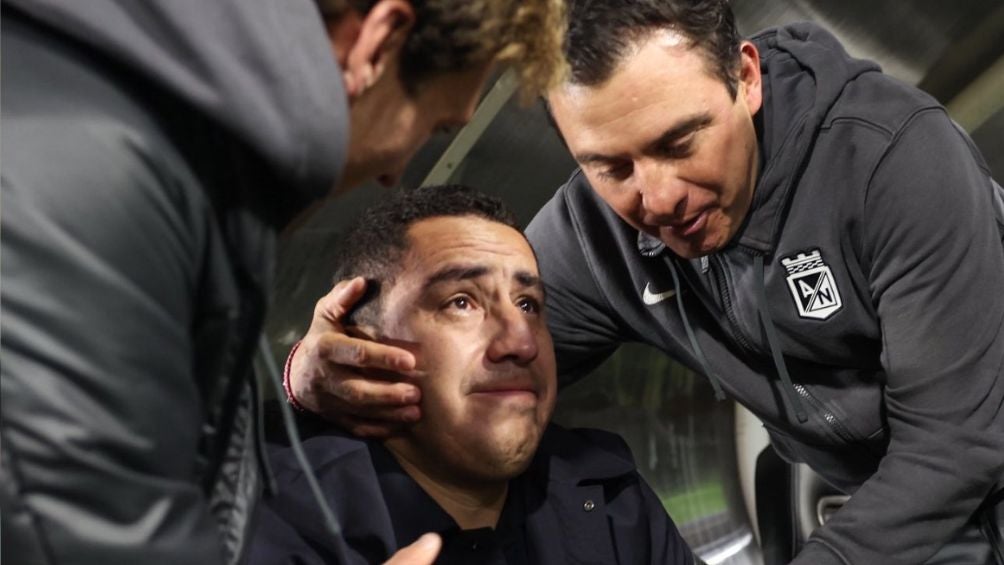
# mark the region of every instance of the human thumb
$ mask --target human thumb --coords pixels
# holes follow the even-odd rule
[[[410,545],[398,551],[385,565],[432,565],[436,558],[442,546],[442,540],[437,534],[427,533]]]

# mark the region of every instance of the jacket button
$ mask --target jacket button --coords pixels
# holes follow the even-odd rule
[[[595,503],[591,500],[586,500],[583,505],[583,510],[587,512],[591,512],[595,507]]]

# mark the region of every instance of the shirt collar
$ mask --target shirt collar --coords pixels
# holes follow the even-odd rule
[[[630,452],[620,437],[610,434],[586,439],[581,433],[551,424],[546,430],[531,467],[531,471],[545,474],[549,480],[570,484],[580,484],[607,480],[623,476],[635,471],[636,467],[630,456]],[[603,445],[602,441],[619,442],[615,445]]]
[[[394,457],[379,441],[367,442],[380,487],[386,501],[393,526],[395,536],[399,543],[414,540],[428,532],[435,532],[447,537],[462,531],[455,520],[409,475],[403,469]],[[519,531],[525,519],[525,505],[523,487],[518,479],[510,482],[507,497],[496,530],[504,535],[508,532]]]
[[[454,519],[412,479],[401,467],[393,456],[379,441],[367,441],[380,487],[386,501],[396,537],[399,543],[413,541],[425,533],[433,531],[444,536],[460,530]]]

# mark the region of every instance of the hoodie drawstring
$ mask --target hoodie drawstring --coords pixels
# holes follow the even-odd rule
[[[755,254],[754,259],[755,279],[757,297],[759,302],[758,313],[766,334],[767,340],[776,369],[784,386],[783,391],[788,400],[789,408],[795,412],[796,417],[801,424],[807,422],[808,417],[801,399],[795,389],[789,374],[783,357],[777,344],[778,340],[776,331],[769,311],[765,288],[764,260],[762,254]]]
[[[255,455],[258,466],[261,471],[264,493],[270,497],[277,493],[277,486],[274,472],[268,460],[265,437],[264,420],[262,412],[263,400],[262,391],[257,377],[252,370],[249,380],[251,391],[251,415],[254,428]]]
[[[678,275],[675,266],[674,261],[671,259],[668,261],[674,284],[675,295],[678,307],[685,330],[692,348],[704,373],[709,380],[714,390],[715,398],[720,401],[725,399],[725,395],[719,381],[718,377],[712,370],[694,334],[685,311],[682,295],[682,291]]]
[[[278,402],[287,434],[295,457],[303,473],[312,494],[321,512],[325,527],[334,542],[333,551],[335,555],[335,562],[344,564],[349,563],[347,547],[342,535],[342,530],[336,516],[328,505],[320,488],[319,484],[302,448],[302,444],[291,408],[287,402]],[[260,354],[263,360],[268,377],[274,387],[277,398],[285,398],[285,392],[278,368],[265,335],[261,334],[259,342]]]

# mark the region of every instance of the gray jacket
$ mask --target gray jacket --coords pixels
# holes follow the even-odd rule
[[[755,36],[764,75],[764,106],[755,118],[762,165],[748,219],[725,250],[688,262],[623,223],[576,172],[532,222],[527,233],[538,254],[548,291],[549,317],[564,383],[586,374],[625,341],[647,342],[701,373],[764,420],[776,449],[789,460],[807,462],[827,480],[854,496],[813,538],[796,563],[921,563],[957,532],[1004,476],[1004,263],[1002,197],[979,153],[934,99],[881,73],[875,64],[850,58],[832,36],[815,26],[801,24]]]
[[[18,1],[4,2],[2,41],[2,382],[0,494],[4,558],[12,563],[201,564],[239,561],[260,486],[249,362],[262,327],[270,283],[276,230],[332,187],[346,158],[347,104],[339,70],[312,0],[217,2]]]

